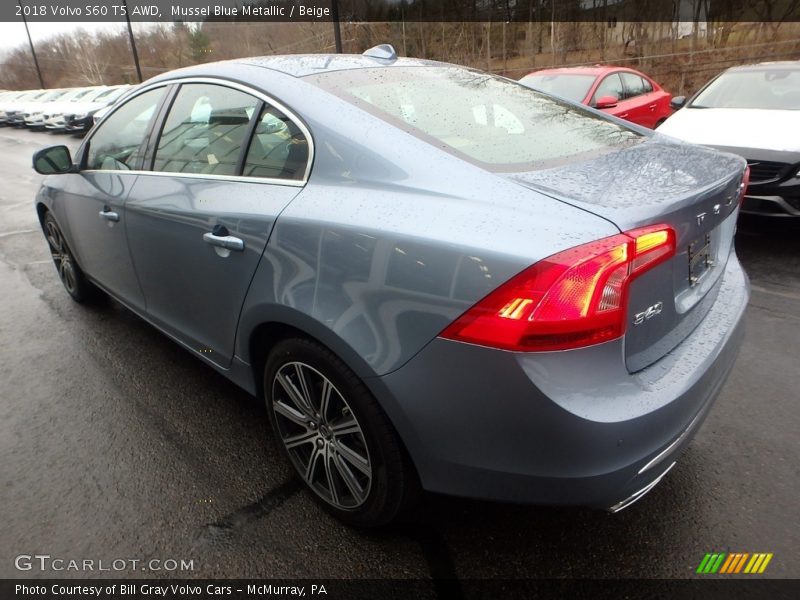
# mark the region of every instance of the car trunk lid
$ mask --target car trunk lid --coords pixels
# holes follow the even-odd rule
[[[607,219],[623,231],[654,224],[669,224],[676,232],[676,253],[673,258],[644,273],[633,281],[629,289],[625,341],[625,358],[628,371],[635,372],[653,363],[670,351],[693,330],[706,314],[716,297],[722,272],[732,248],[738,204],[739,188],[746,162],[739,157],[668,140],[656,136],[643,143],[589,160],[575,162],[553,168],[505,175],[516,182]]]

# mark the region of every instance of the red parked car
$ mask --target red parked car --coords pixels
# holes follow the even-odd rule
[[[530,88],[596,108],[615,116],[649,128],[654,128],[661,124],[672,112],[670,105],[671,95],[649,77],[635,70],[622,67],[597,65],[590,67],[570,67],[539,70],[523,77],[519,82]]]

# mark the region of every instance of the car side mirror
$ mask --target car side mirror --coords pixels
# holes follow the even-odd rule
[[[598,99],[595,104],[595,108],[600,109],[612,108],[617,106],[619,100],[616,96],[609,95],[603,96]]]
[[[44,175],[70,173],[76,170],[73,164],[69,149],[63,145],[58,145],[49,147],[36,151],[33,156],[33,168],[39,173]]]
[[[684,106],[686,102],[686,96],[675,96],[670,101],[670,106],[673,110],[677,110]]]

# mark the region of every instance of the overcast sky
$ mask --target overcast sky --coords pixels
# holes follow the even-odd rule
[[[101,30],[109,30],[116,31],[123,30],[126,26],[124,22],[104,23],[74,23],[42,22],[40,23],[29,23],[30,32],[34,43],[61,33],[68,33],[81,28],[89,32],[95,32]],[[27,38],[24,25],[21,20],[20,22],[0,22],[0,53],[3,53],[21,44],[27,44]],[[133,26],[135,31],[138,25],[134,22]]]

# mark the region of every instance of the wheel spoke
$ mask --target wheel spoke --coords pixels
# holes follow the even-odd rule
[[[354,498],[360,502],[363,500],[364,495],[364,491],[360,484],[348,465],[343,461],[339,455],[334,454],[333,458],[334,464],[341,478]]]
[[[299,363],[295,363],[294,366],[295,374],[300,387],[299,395],[301,396],[302,400],[309,411],[309,414],[313,414],[314,410],[313,404],[311,400],[311,394],[308,387],[307,382],[303,373],[302,367]]]
[[[324,458],[324,464],[326,477],[330,492],[332,501],[336,504],[339,504],[338,492],[334,480],[334,475],[331,463],[333,462],[333,457],[331,451],[326,451]]]
[[[275,412],[296,424],[305,428],[310,421],[309,417],[295,409],[280,401],[275,401],[273,405]]]
[[[307,482],[314,483],[312,478],[315,470],[316,464],[322,454],[322,450],[315,446],[310,457],[305,469],[305,474],[304,476]]]
[[[310,406],[305,402],[302,394],[296,388],[291,380],[282,373],[280,371],[276,376],[277,380],[283,388],[297,408],[305,414],[311,416],[313,413]]]
[[[65,281],[66,285],[69,290],[73,290],[75,285],[74,276],[71,266],[67,265],[64,269]]]
[[[317,436],[317,432],[308,429],[302,433],[290,436],[283,439],[283,441],[287,449],[292,449],[298,446],[309,443],[313,443]]]
[[[52,223],[48,223],[47,226],[48,234],[47,239],[50,244],[59,254],[63,254],[63,240],[57,227]]]
[[[335,445],[336,450],[339,455],[350,464],[369,477],[371,475],[370,470],[369,461],[355,451],[338,441]]]
[[[330,398],[332,391],[333,387],[329,381],[326,378],[323,383],[323,387],[321,392],[320,407],[320,414],[322,422],[327,423],[327,414]]]
[[[48,235],[47,240],[49,244],[51,249],[51,253],[55,254],[56,255],[60,255],[61,251],[57,241],[50,235]]]
[[[361,430],[355,419],[351,416],[344,418],[329,426],[331,431],[336,438],[350,434],[360,434]]]

